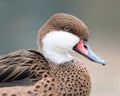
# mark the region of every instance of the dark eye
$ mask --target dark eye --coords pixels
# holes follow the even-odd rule
[[[70,30],[69,26],[64,26],[63,30],[67,32]]]

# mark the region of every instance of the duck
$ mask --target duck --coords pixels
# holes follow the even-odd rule
[[[1,55],[0,58],[0,82],[1,88],[8,87],[8,83],[13,84],[12,87],[19,86],[17,85],[22,86],[15,82],[24,82],[21,84],[25,85],[29,80],[30,87],[25,90],[20,91],[20,90],[16,93],[16,89],[13,94],[15,94],[14,96],[88,96],[90,95],[91,87],[91,79],[87,70],[87,69],[83,63],[77,58],[72,55],[71,52],[76,52],[76,54],[78,54],[82,55],[90,60],[99,64],[105,65],[106,64],[104,60],[100,57],[95,54],[91,49],[88,42],[89,36],[89,31],[87,27],[83,21],[77,17],[69,14],[63,13],[56,13],[48,19],[45,23],[40,29],[38,33],[37,42],[38,46],[38,50],[32,49],[23,49],[10,53]],[[4,96],[8,96],[9,92],[2,93],[7,95]],[[5,95],[0,95],[3,96]]]

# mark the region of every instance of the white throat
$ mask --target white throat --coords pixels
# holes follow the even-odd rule
[[[51,61],[55,63],[56,64],[60,64],[71,61],[72,59],[73,61],[73,57],[68,53],[71,51],[72,51],[73,46],[79,42],[79,38],[76,36],[70,33],[62,31],[53,31],[48,33],[47,33],[43,39],[42,40],[42,45],[43,45],[42,47],[43,55]]]

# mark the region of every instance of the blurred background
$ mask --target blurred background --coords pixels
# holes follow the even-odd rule
[[[14,51],[21,49],[24,49],[33,48],[37,49],[37,42],[36,44],[37,35],[39,28],[43,25],[45,21],[55,13],[57,13],[62,12],[71,14],[76,16],[82,20],[83,20],[86,25],[88,26],[90,33],[90,35],[89,42],[91,46],[95,53],[99,55],[106,60],[107,64],[106,66],[103,66],[90,61],[83,57],[78,55],[76,55],[86,66],[87,67],[91,77],[92,81],[92,85],[91,96],[120,96],[120,67],[119,63],[120,55],[119,57],[120,51],[120,41],[120,1],[118,0],[0,0],[0,54],[8,53]]]

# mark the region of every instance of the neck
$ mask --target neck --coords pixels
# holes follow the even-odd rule
[[[69,61],[73,60],[73,58],[69,53],[60,51],[61,50],[54,50],[56,49],[53,50],[47,49],[47,51],[43,52],[44,56],[52,62],[54,62],[57,66],[59,64],[63,64],[67,62],[71,62]]]

